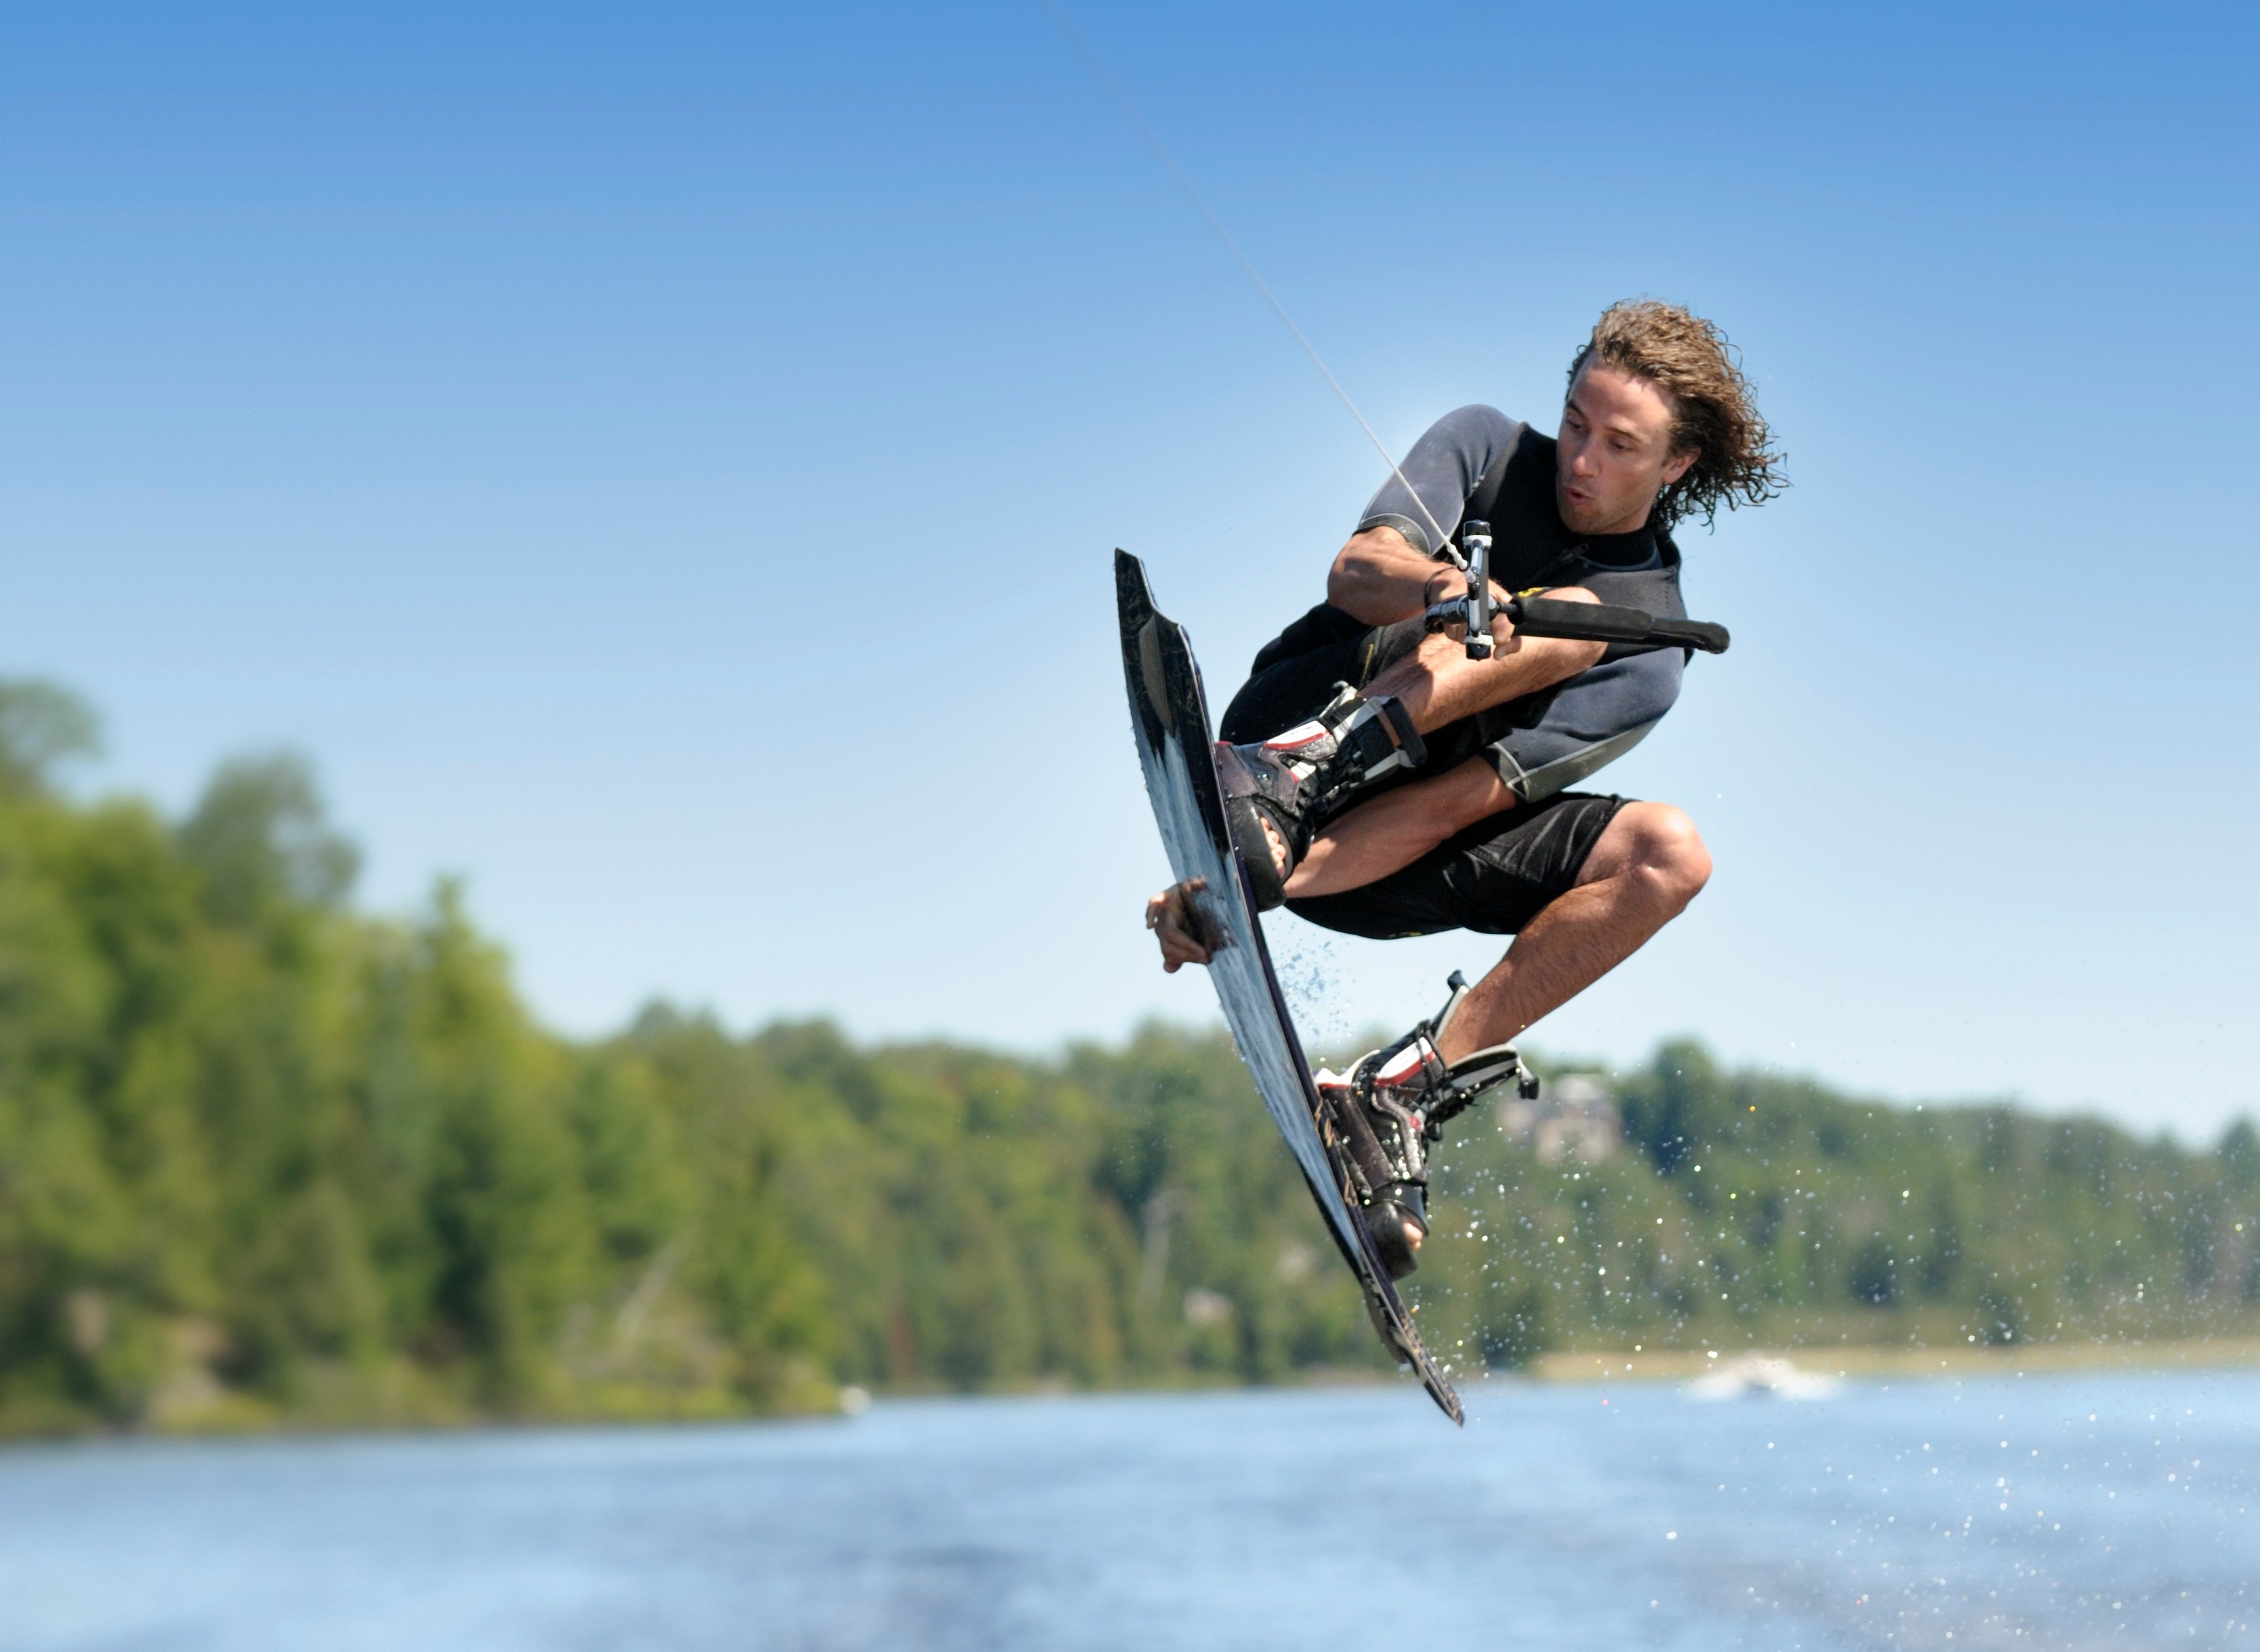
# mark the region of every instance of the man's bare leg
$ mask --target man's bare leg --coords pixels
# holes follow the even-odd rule
[[[1322,827],[1284,886],[1290,899],[1331,894],[1371,883],[1408,865],[1464,828],[1515,805],[1517,798],[1487,760],[1477,755],[1434,776],[1405,784],[1344,812]],[[1283,848],[1273,833],[1275,855]]]
[[[1620,808],[1589,853],[1573,887],[1542,910],[1520,933],[1504,958],[1471,990],[1447,1029],[1438,1052],[1448,1062],[1513,1039],[1626,959],[1689,904],[1708,879],[1712,861],[1692,824],[1682,812],[1668,805],[1638,802]]]
[[[1677,808],[1655,803],[1631,803],[1620,809],[1589,853],[1572,887],[1541,912],[1519,935],[1504,959],[1471,990],[1439,1042],[1438,1054],[1448,1063],[1513,1039],[1627,957],[1690,903],[1709,878],[1711,859],[1689,819]],[[1188,887],[1180,884],[1156,895],[1148,903],[1146,925],[1158,935],[1166,971],[1211,959],[1185,913]],[[1414,1255],[1423,1247],[1425,1225],[1408,1218],[1403,1226],[1404,1246]],[[1471,807],[1477,790],[1470,776],[1455,782]],[[1365,806],[1371,809],[1413,790],[1409,786]]]
[[[1468,660],[1463,640],[1448,633],[1420,638],[1411,653],[1367,683],[1359,703],[1336,701],[1333,723],[1326,712],[1267,741],[1234,747],[1234,767],[1227,771],[1227,815],[1243,853],[1260,853],[1252,833],[1259,830],[1278,877],[1288,880],[1298,868],[1286,833],[1302,831],[1303,789],[1331,764],[1347,761],[1350,769],[1319,789],[1383,773],[1402,760],[1406,718],[1421,735],[1488,707],[1548,689],[1592,667],[1606,651],[1603,644],[1554,638],[1520,639],[1503,615],[1493,622],[1495,654],[1484,662]],[[1387,835],[1404,847],[1393,860],[1359,855],[1360,876],[1347,883],[1339,870],[1321,887],[1297,886],[1296,895],[1326,893],[1381,876],[1406,864],[1466,825],[1514,801],[1504,785],[1481,781],[1495,798],[1470,815],[1461,795],[1475,782],[1463,764],[1448,779],[1426,774],[1403,788],[1390,819],[1401,826],[1418,824],[1413,798],[1425,799],[1431,814],[1427,831],[1393,831]],[[1570,586],[1548,592],[1559,600],[1594,602],[1592,593]],[[1260,892],[1267,905],[1277,898],[1275,885]],[[1369,848],[1380,840],[1368,830]]]

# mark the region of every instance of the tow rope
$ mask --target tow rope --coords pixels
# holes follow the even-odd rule
[[[1070,47],[1164,170],[1193,204],[1207,225],[1352,416],[1434,531],[1438,549],[1464,572],[1466,561],[1401,470],[1393,456],[1326,362],[1149,124],[1144,118],[1057,0],[1037,0]]]

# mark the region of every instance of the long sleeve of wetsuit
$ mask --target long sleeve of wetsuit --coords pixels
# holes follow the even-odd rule
[[[1484,753],[1507,785],[1526,803],[1539,801],[1583,780],[1637,744],[1670,709],[1679,692],[1685,660],[1681,649],[1666,647],[1616,652],[1556,688],[1485,714],[1484,733],[1491,736]],[[1491,718],[1511,725],[1493,736]]]

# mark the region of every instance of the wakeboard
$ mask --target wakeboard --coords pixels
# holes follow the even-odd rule
[[[1213,956],[1208,969],[1237,1047],[1267,1110],[1286,1141],[1334,1243],[1359,1283],[1375,1327],[1391,1353],[1417,1376],[1440,1408],[1457,1424],[1464,1421],[1459,1397],[1428,1355],[1357,1211],[1348,1155],[1318,1091],[1277,979],[1243,868],[1228,836],[1200,673],[1184,629],[1157,611],[1140,560],[1118,549],[1115,565],[1122,651],[1133,726],[1150,801],[1176,880],[1205,884],[1192,897],[1193,918]]]

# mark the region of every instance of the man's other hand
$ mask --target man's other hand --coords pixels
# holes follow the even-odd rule
[[[1149,899],[1146,911],[1146,926],[1155,933],[1161,949],[1164,972],[1174,973],[1188,962],[1205,965],[1211,961],[1211,950],[1198,938],[1191,915],[1190,896],[1205,888],[1205,880],[1197,878],[1169,887]]]
[[[1492,613],[1491,630],[1493,640],[1493,658],[1519,653],[1522,644],[1505,611],[1512,595],[1496,581],[1489,581]],[[1465,575],[1455,569],[1443,569],[1430,576],[1424,587],[1424,608],[1463,597],[1469,589]],[[1445,626],[1441,633],[1454,642],[1464,640],[1465,625],[1455,624]]]

